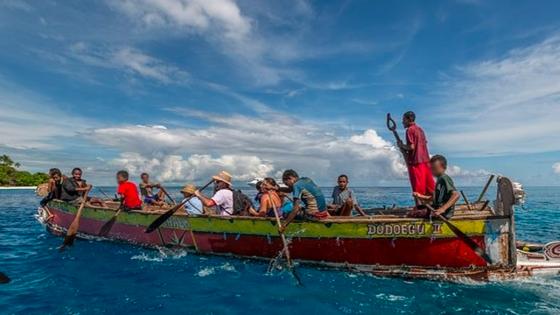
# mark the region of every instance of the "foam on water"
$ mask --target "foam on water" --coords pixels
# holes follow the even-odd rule
[[[0,270],[13,280],[8,284],[0,285],[0,314],[113,314],[117,313],[148,314],[322,314],[401,314],[410,313],[433,314],[453,313],[468,314],[560,314],[560,278],[537,278],[514,281],[483,283],[469,281],[454,283],[383,278],[370,275],[320,269],[300,265],[296,266],[305,286],[297,287],[291,273],[283,269],[267,273],[268,261],[255,261],[188,254],[187,251],[164,248],[145,248],[122,243],[106,242],[96,238],[89,240],[77,240],[73,247],[61,253],[57,249],[63,239],[47,233],[33,217],[37,208],[38,198],[28,191],[0,191]],[[525,209],[520,209],[516,218],[519,239],[534,242],[544,242],[560,238],[560,217],[558,213],[560,196],[558,188],[528,188],[529,198]],[[364,207],[409,203],[409,189],[394,188],[378,189],[354,189]],[[475,199],[480,190],[466,188],[469,199]]]

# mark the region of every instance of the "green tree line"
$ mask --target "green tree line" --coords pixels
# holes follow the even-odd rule
[[[12,160],[9,156],[5,155],[0,155],[0,186],[36,186],[42,183],[47,182],[49,178],[48,174],[43,173],[39,172],[35,173],[31,173],[27,171],[22,171],[18,170],[20,164]]]

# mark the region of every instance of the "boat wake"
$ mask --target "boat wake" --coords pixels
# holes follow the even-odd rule
[[[202,277],[206,277],[214,274],[218,271],[233,272],[237,272],[236,268],[231,264],[227,262],[221,265],[217,266],[205,267],[199,270],[199,271],[195,273],[195,276]]]
[[[131,256],[131,260],[136,260],[150,262],[161,262],[167,259],[178,259],[188,256],[188,251],[181,249],[171,249],[163,247],[155,247],[157,251],[151,251],[148,253],[144,252],[138,255]]]

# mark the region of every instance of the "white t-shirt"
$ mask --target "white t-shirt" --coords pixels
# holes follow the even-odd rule
[[[224,216],[230,216],[233,212],[233,193],[231,190],[227,189],[222,189],[218,191],[217,191],[213,197],[211,198],[216,204],[221,215]]]

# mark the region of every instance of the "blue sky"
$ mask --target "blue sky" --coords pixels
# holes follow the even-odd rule
[[[81,165],[89,178],[99,183],[112,183],[113,172],[123,167],[135,174],[146,170],[165,182],[203,181],[218,170],[227,169],[240,181],[266,175],[276,176],[288,167],[328,185],[340,172],[349,174],[354,185],[401,185],[406,183],[402,162],[384,125],[387,111],[398,117],[406,110],[414,110],[429,139],[430,152],[447,155],[451,165],[450,172],[461,185],[481,184],[490,172],[507,175],[527,185],[560,185],[560,83],[560,3],[553,1],[528,2],[480,1],[274,1],[194,0],[44,1],[0,0],[0,148],[30,170],[44,170],[56,165],[66,171]]]

